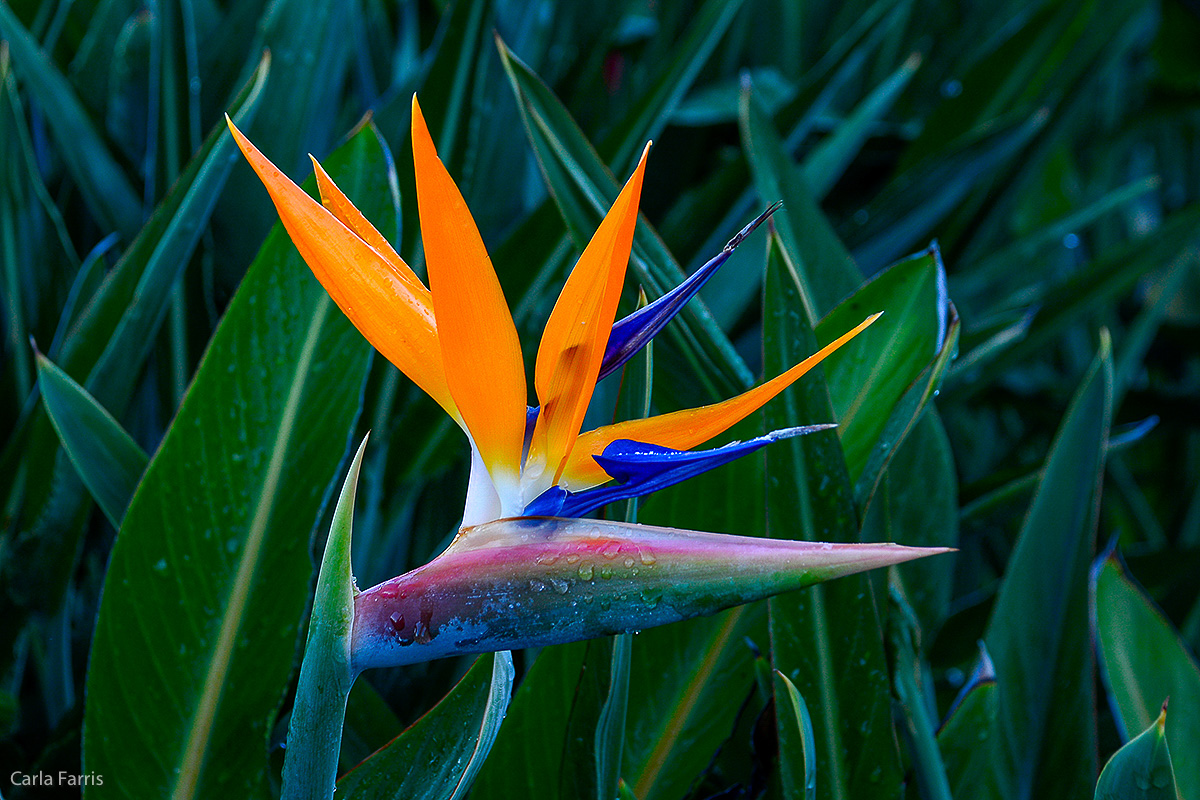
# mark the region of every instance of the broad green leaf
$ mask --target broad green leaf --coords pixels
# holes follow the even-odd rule
[[[584,248],[619,189],[619,185],[568,113],[546,85],[498,41],[503,63],[518,99],[526,129],[552,192],[577,247]],[[667,332],[686,355],[700,378],[710,383],[710,391],[714,396],[725,397],[751,384],[750,372],[705,308],[693,300]],[[631,266],[651,297],[659,297],[683,280],[683,273],[658,236],[647,224],[641,224],[635,234]]]
[[[1124,566],[1114,552],[1093,567],[1094,622],[1102,674],[1121,728],[1127,734],[1153,726],[1156,708],[1169,698],[1171,711],[1166,717],[1166,736],[1178,754],[1195,753],[1200,747],[1200,666],[1178,633]],[[1182,797],[1194,797],[1200,790],[1200,764],[1193,757],[1181,757],[1177,765],[1176,777]]]
[[[515,675],[511,653],[503,652],[481,656],[449,695],[402,734],[339,780],[337,787],[338,796],[353,800],[457,800],[465,796],[494,743],[507,709]]]
[[[1095,710],[1091,690],[1093,675],[1088,627],[1087,571],[1094,549],[1096,517],[1111,410],[1112,375],[1111,342],[1105,333],[1097,356],[1079,386],[1053,444],[1044,474],[1007,567],[984,639],[995,665],[999,731],[996,746],[997,767],[1004,780],[1003,795],[1014,799],[1087,797],[1091,791],[1090,775],[1095,774]]]
[[[105,775],[105,785],[89,788],[89,795],[267,797],[271,791],[265,747],[291,672],[298,628],[307,601],[312,567],[306,544],[357,417],[370,349],[305,267],[281,226],[276,226],[229,306],[183,403],[126,514],[111,559],[91,653],[84,726],[85,768]],[[363,130],[329,161],[329,170],[369,218],[387,219],[387,168],[373,133]]]
[[[48,415],[66,452],[92,496],[115,528],[120,528],[121,520],[150,458],[120,425],[88,392],[54,364],[39,354],[37,359],[40,393]]]
[[[37,100],[50,123],[50,128],[58,144],[58,150],[84,194],[91,209],[101,223],[120,232],[125,239],[132,240],[142,224],[141,203],[126,175],[108,148],[70,84],[40,47],[37,41],[22,25],[8,5],[0,3],[0,38],[6,40],[19,74]]]
[[[348,470],[334,512],[319,571],[295,696],[289,721],[282,781],[282,796],[290,800],[332,798],[337,775],[341,741],[349,695],[356,676],[351,666],[351,642],[354,623],[354,599],[357,592],[351,566],[351,538],[357,483],[369,436],[363,439]]]
[[[1157,719],[1142,733],[1130,741],[1114,754],[1102,771],[1096,787],[1095,800],[1174,800],[1183,795],[1178,793],[1165,729],[1168,718],[1166,704]]]
[[[630,634],[586,641],[584,657],[582,661],[563,740],[559,796],[566,798],[594,798],[598,800],[609,800],[615,793],[620,771],[629,687],[629,671],[632,642]]]
[[[895,797],[902,777],[892,718],[888,673],[877,594],[881,588],[878,576],[857,575],[768,600],[772,663],[816,709],[813,723],[816,746],[817,796],[823,798]],[[778,443],[767,449],[767,513],[771,537],[834,542],[859,541],[859,529],[851,482],[837,434],[830,430]],[[764,303],[764,369],[775,374],[816,349],[817,336],[805,315],[805,288],[779,237],[770,237]],[[827,367],[823,365],[809,372],[764,409],[768,429],[831,418],[838,391],[826,381]],[[793,726],[784,725],[785,716],[777,713],[776,726],[782,751],[798,747]],[[864,424],[860,416],[846,423],[856,428]],[[842,444],[854,432],[842,428]]]
[[[932,380],[944,369],[953,352],[947,336],[950,310],[945,294],[945,277],[936,248],[906,258],[872,278],[821,319],[815,329],[818,345],[826,345],[873,313],[884,311],[884,317],[824,361],[824,369],[830,386],[833,409],[851,478],[856,481],[863,475],[877,446],[890,447],[890,442],[880,442],[894,408],[929,363],[940,356],[939,365],[928,374]],[[919,391],[926,400],[936,386],[936,379]]]
[[[774,670],[774,692],[776,713],[785,717],[779,724],[780,730],[788,730],[788,747],[784,746],[785,737],[780,736],[780,771],[783,797],[815,800],[817,783],[816,746],[811,717],[806,703],[792,682],[778,670]]]

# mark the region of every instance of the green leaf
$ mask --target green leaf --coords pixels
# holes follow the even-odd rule
[[[1091,791],[1089,776],[1095,774],[1095,711],[1091,696],[1093,675],[1088,627],[1087,571],[1093,552],[1098,501],[1111,413],[1112,371],[1110,338],[1104,333],[1098,354],[1082,381],[1054,441],[1046,468],[1009,561],[984,639],[994,662],[998,691],[999,736],[996,742],[997,767],[1005,780],[1003,796],[1017,799],[1086,797]]]
[[[647,139],[657,138],[728,30],[737,12],[743,6],[743,0],[708,0],[693,14],[687,29],[663,64],[653,87],[643,94],[619,127],[609,132],[597,149],[606,163],[619,172],[633,169]]]
[[[1114,754],[1102,771],[1096,787],[1095,800],[1172,800],[1185,795],[1177,794],[1176,782],[1165,729],[1168,718],[1165,702],[1159,717],[1142,733],[1130,741]]]
[[[288,728],[283,775],[282,798],[332,798],[337,774],[341,740],[349,694],[356,675],[351,665],[351,642],[354,623],[354,598],[357,593],[351,568],[351,537],[357,483],[368,436],[363,439],[348,470],[336,505],[319,572],[297,688]]]
[[[744,150],[752,172],[760,200],[766,202],[783,201],[784,206],[773,218],[781,239],[805,288],[798,300],[807,304],[803,309],[810,320],[818,319],[859,286],[862,279],[858,269],[815,200],[804,172],[793,163],[782,141],[752,92],[743,90],[740,108],[740,123]]]
[[[913,53],[897,70],[865,97],[827,137],[806,156],[803,162],[803,174],[815,198],[823,199],[841,177],[868,137],[872,128],[891,107],[906,87],[921,64],[921,56]]]
[[[1129,732],[1151,727],[1155,721],[1154,710],[1169,697],[1171,713],[1166,717],[1166,735],[1178,753],[1196,753],[1200,747],[1200,667],[1179,634],[1113,552],[1097,562],[1092,571],[1094,605],[1093,614],[1102,674],[1122,731]],[[1176,776],[1182,797],[1195,797],[1200,790],[1200,763],[1191,757],[1179,760]]]
[[[950,308],[945,296],[945,276],[937,250],[932,248],[893,265],[870,280],[826,315],[815,327],[818,344],[825,346],[875,312],[887,312],[874,324],[823,362],[850,477],[857,482],[864,474],[878,445],[888,451],[893,443],[880,441],[895,407],[932,360],[939,359],[913,401],[929,397],[953,353]]]
[[[820,798],[895,797],[902,775],[893,724],[887,665],[877,596],[881,586],[877,576],[857,575],[768,600],[772,662],[819,711],[813,721],[816,745],[817,793]],[[834,542],[858,542],[859,532],[851,481],[842,448],[854,431],[843,429],[841,443],[834,431],[821,432],[775,444],[767,450],[767,513],[771,537]],[[764,370],[775,374],[816,349],[816,335],[805,315],[804,286],[780,239],[773,235],[769,241],[764,303]],[[770,429],[831,418],[838,391],[826,379],[828,361],[804,376],[765,408],[766,424]],[[782,751],[797,748],[793,726],[784,725],[785,716],[777,713],[776,726]],[[855,428],[865,424],[861,415],[846,422]]]
[[[303,264],[282,227],[277,225],[230,304],[177,415],[129,507],[112,554],[91,654],[84,725],[85,768],[105,775],[103,791],[135,796],[269,796],[267,741],[293,665],[298,626],[307,603],[312,568],[306,544],[357,417],[370,350]],[[361,131],[329,161],[329,170],[369,218],[384,220],[389,209],[386,164],[373,132]],[[130,698],[157,697],[153,705]]]
[[[74,324],[68,327],[56,360],[63,371],[78,381],[114,416],[121,417],[135,389],[135,382],[167,308],[170,289],[191,256],[237,152],[224,124],[214,130],[177,184],[115,266]],[[13,562],[24,564],[27,568],[9,575],[9,559],[0,564],[13,606],[3,611],[10,615],[22,615],[30,609],[54,610],[73,568],[86,507],[86,492],[58,444],[56,435],[45,415],[36,411],[27,418],[23,427],[26,480]],[[267,66],[266,60],[235,105],[235,118],[245,119],[254,113]],[[103,361],[108,363],[102,373],[96,366]]]
[[[585,247],[620,187],[577,125],[549,88],[502,44],[498,42],[504,66],[517,96],[525,126],[549,186],[578,249]],[[746,388],[753,381],[748,369],[703,305],[692,301],[668,329],[668,335],[679,346],[702,379],[709,382],[711,395],[724,397]],[[631,265],[652,299],[662,295],[683,280],[684,273],[650,225],[642,223],[635,234]]]
[[[982,800],[1003,800],[1003,777],[998,773],[994,753],[998,731],[998,693],[992,665],[985,649],[981,646],[980,662],[950,710],[937,735],[937,745],[943,761],[953,797],[970,797]]]
[[[785,798],[803,798],[807,800],[815,800],[817,783],[816,748],[812,722],[807,705],[793,683],[781,672],[774,670],[774,691],[776,714],[785,717],[779,723],[780,731],[787,729],[789,736],[780,736],[780,762],[782,794]]]
[[[119,528],[121,520],[147,465],[149,458],[120,425],[87,391],[46,358],[38,354],[37,363],[40,391],[48,415],[67,453],[87,488],[115,528]]]
[[[342,778],[337,784],[338,796],[353,800],[456,800],[465,796],[494,743],[507,709],[515,675],[511,654],[503,651],[480,657],[448,696],[406,731]]]
[[[524,795],[551,800],[561,797],[560,772],[564,767],[584,769],[580,764],[565,765],[562,758],[571,712],[587,645],[581,642],[542,648],[517,691],[510,712],[493,749],[493,753],[481,770],[472,793],[473,800],[503,800]]]
[[[619,778],[629,690],[629,670],[632,641],[631,635],[625,634],[619,636],[590,640],[586,644],[563,741],[559,797],[607,800],[615,795]]]
[[[133,239],[142,222],[141,204],[137,194],[98,132],[84,107],[67,80],[43,51],[36,40],[22,25],[8,5],[0,3],[0,37],[7,41],[15,66],[43,110],[58,145],[58,151],[82,191],[92,211],[104,226],[118,230],[127,241]]]

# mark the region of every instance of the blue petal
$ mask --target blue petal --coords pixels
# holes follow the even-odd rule
[[[682,308],[729,257],[737,246],[758,226],[782,206],[782,202],[776,202],[739,232],[725,247],[722,252],[701,267],[674,289],[656,300],[615,323],[612,328],[603,359],[598,379],[603,378],[618,369],[652,339]]]
[[[734,442],[715,449],[696,451],[683,451],[626,439],[612,441],[601,455],[593,457],[616,482],[573,494],[557,486],[552,487],[529,504],[523,512],[528,516],[580,517],[608,503],[648,494],[730,462],[757,450],[774,441],[837,427],[831,423],[778,430],[744,442]]]

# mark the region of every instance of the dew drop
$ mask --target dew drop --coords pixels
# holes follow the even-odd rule
[[[623,562],[626,568],[631,568],[634,564],[634,559],[631,557],[626,557]]]
[[[560,594],[566,594],[569,589],[569,585],[567,581],[553,578],[550,579],[551,586]]]
[[[581,580],[590,581],[593,577],[593,566],[588,562],[582,562],[578,569],[578,574]]]

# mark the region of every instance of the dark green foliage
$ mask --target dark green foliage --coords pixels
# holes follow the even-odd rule
[[[528,365],[563,280],[649,139],[653,139],[622,313],[670,288],[774,200],[785,202],[655,343],[652,381],[632,365],[599,388],[586,425],[720,400],[776,375],[877,310],[888,312],[872,328],[716,444],[792,425],[837,421],[841,427],[787,442],[642,501],[640,522],[773,537],[957,546],[960,552],[628,637],[515,654],[515,698],[481,769],[474,745],[502,712],[503,658],[441,662],[365,674],[352,693],[341,754],[343,773],[405,731],[343,781],[352,796],[446,797],[476,769],[474,798],[900,798],[1169,797],[1197,792],[1200,697],[1200,223],[1200,14],[1184,0],[1042,0],[1038,2],[675,0],[657,2],[194,0],[8,0],[0,9],[0,795],[37,798],[37,788],[8,785],[13,770],[103,774],[89,796],[274,797],[314,574],[352,443],[371,430],[359,484],[353,555],[359,584],[371,585],[427,562],[458,526],[468,455],[458,428],[352,330],[309,273],[223,127],[228,111],[269,158],[299,181],[313,151],[419,275],[424,273],[408,128],[410,98],[417,91],[440,152],[477,218],[518,325]],[[1170,694],[1165,728],[1154,718]]]

